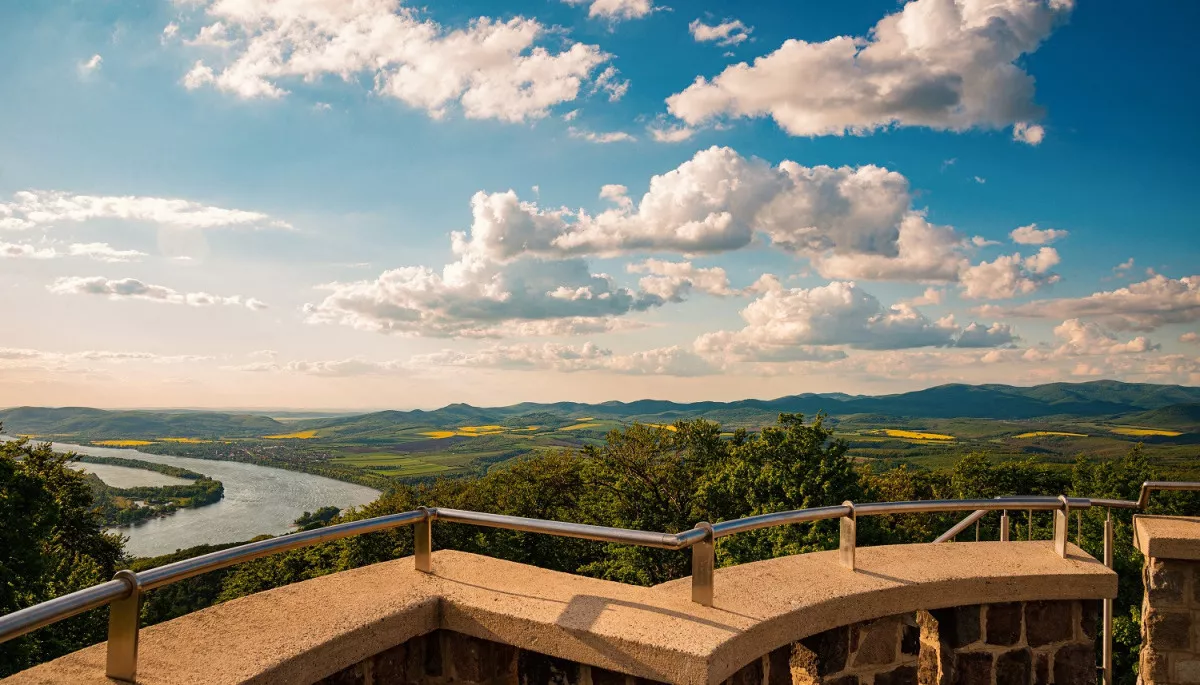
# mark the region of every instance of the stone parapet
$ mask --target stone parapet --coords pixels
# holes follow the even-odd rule
[[[578,685],[595,685],[604,674],[689,685],[714,685],[735,677],[777,685],[785,655],[790,677],[825,632],[845,628],[847,659],[840,672],[864,685],[904,683],[911,664],[911,626],[917,611],[1004,601],[1091,600],[1116,596],[1116,574],[1074,546],[1061,558],[1048,541],[901,545],[858,548],[854,571],[841,566],[837,551],[806,554],[717,569],[713,607],[692,603],[688,579],[647,588],[561,573],[491,558],[451,551],[434,552],[431,573],[416,572],[411,557],[313,579],[234,600],[140,631],[139,683],[312,683],[356,667],[381,673],[398,659],[379,657],[414,639],[444,630],[509,647],[487,653],[500,656],[518,650],[518,677],[523,652],[528,665],[543,657],[577,664]],[[104,683],[105,645],[96,645],[13,676],[5,683]],[[552,682],[577,685],[557,676]],[[879,663],[890,653],[894,663]]]
[[[1135,541],[1145,556],[1143,578],[1146,590],[1142,607],[1142,649],[1139,656],[1139,680],[1145,685],[1200,684],[1200,518],[1140,516],[1135,518]]]

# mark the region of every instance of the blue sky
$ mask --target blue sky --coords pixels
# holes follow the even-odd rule
[[[541,0],[408,6],[393,0],[146,0],[139,2],[20,3],[0,11],[0,306],[13,324],[0,342],[0,404],[264,407],[402,407],[567,399],[733,399],[814,391],[895,392],[946,382],[1036,382],[1103,378],[1200,384],[1197,170],[1200,56],[1186,47],[1200,8],[1156,1],[1131,12],[1115,4],[1058,0],[675,4],[645,0]]]

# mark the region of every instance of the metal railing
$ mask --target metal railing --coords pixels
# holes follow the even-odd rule
[[[1152,490],[1200,490],[1200,482],[1143,482],[1138,501],[1038,496],[969,500],[938,500],[857,504],[853,503],[765,514],[713,524],[702,522],[689,531],[672,534],[528,518],[444,508],[428,508],[340,524],[249,543],[139,572],[120,570],[112,580],[0,617],[0,643],[103,605],[110,605],[106,676],[131,683],[136,681],[140,601],[144,593],[188,578],[280,552],[354,536],[412,525],[414,529],[414,559],[416,570],[431,573],[432,523],[441,521],[671,550],[692,549],[692,601],[712,607],[715,539],[762,528],[839,518],[839,560],[844,567],[854,570],[858,516],[863,516],[970,511],[970,515],[936,540],[945,543],[974,524],[991,511],[1001,511],[1001,540],[1009,540],[1008,510],[1025,510],[1029,516],[1029,536],[1032,540],[1032,516],[1035,511],[1053,511],[1055,552],[1066,557],[1070,512],[1097,507],[1129,509],[1145,508]],[[1104,600],[1104,681],[1111,685],[1112,600]],[[1110,511],[1105,523],[1104,564],[1112,569],[1112,523]]]

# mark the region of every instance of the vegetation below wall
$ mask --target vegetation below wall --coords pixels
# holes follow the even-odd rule
[[[371,505],[337,515],[329,510],[314,512],[303,525],[321,525],[411,510],[419,506],[438,506],[673,533],[692,528],[700,520],[714,522],[782,510],[857,502],[1059,494],[1136,499],[1141,481],[1159,476],[1139,446],[1117,458],[1098,461],[1080,458],[1069,466],[1028,460],[996,461],[979,452],[957,457],[944,468],[928,469],[907,465],[887,469],[852,459],[848,443],[835,437],[831,425],[821,418],[806,424],[799,415],[781,414],[776,424],[753,434],[741,429],[723,433],[719,425],[703,420],[681,421],[669,426],[632,425],[609,433],[599,444],[538,452],[497,465],[482,475],[399,485]],[[405,529],[355,537],[271,556],[149,592],[142,611],[146,624],[166,620],[221,601],[329,573],[412,554],[412,531]],[[561,571],[647,585],[690,575],[689,552],[647,549],[452,524],[434,525],[434,547],[484,554]],[[837,547],[837,521],[756,530],[719,540],[716,548],[719,566]],[[1140,557],[1132,545],[1131,512],[1116,511],[1115,560],[1121,580],[1118,608],[1117,671],[1133,683],[1141,596]],[[101,620],[91,613],[0,647],[0,674],[102,639]],[[860,545],[928,542],[955,523],[961,515],[925,514],[863,518],[859,523]],[[1200,514],[1200,497],[1187,493],[1155,494],[1151,513]],[[38,591],[0,599],[0,613],[68,591],[51,574]],[[1101,555],[1103,511],[1084,511],[1083,547],[1094,556]],[[59,534],[53,528],[19,541],[21,554],[37,557]],[[51,499],[60,486],[77,493],[83,476],[59,472],[40,485]],[[162,557],[133,562],[141,570],[216,549],[207,546]],[[97,519],[84,520],[71,530],[99,545],[103,540]],[[1045,539],[1051,535],[1052,514],[1034,515],[1033,536]],[[992,515],[982,522],[983,539],[996,539],[998,520]],[[1014,538],[1024,538],[1027,522],[1022,512],[1014,515]],[[33,453],[33,448],[10,443],[5,452]],[[3,556],[11,547],[0,547],[0,571],[11,567]],[[109,578],[100,572],[85,584]]]

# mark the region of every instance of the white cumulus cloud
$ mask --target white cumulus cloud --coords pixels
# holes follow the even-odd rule
[[[104,296],[112,300],[141,300],[173,304],[184,304],[197,307],[220,305],[244,306],[255,311],[267,308],[264,303],[254,298],[244,299],[237,295],[225,297],[202,292],[181,293],[169,287],[151,284],[132,278],[112,279],[96,276],[94,277],[60,277],[47,287],[51,293],[61,295],[85,295]]]
[[[575,100],[594,69],[610,58],[596,46],[573,42],[556,52],[541,44],[555,33],[535,20],[517,16],[504,21],[480,16],[462,28],[449,29],[419,16],[419,10],[401,6],[400,0],[307,0],[303,2],[261,2],[257,0],[201,0],[208,20],[191,41],[221,48],[214,55],[219,65],[198,60],[182,79],[186,89],[210,86],[242,98],[280,98],[288,94],[288,83],[301,80],[311,83],[330,76],[352,83],[364,77],[373,81],[375,93],[397,99],[438,119],[455,106],[468,118],[520,122],[544,117],[554,105]],[[615,4],[614,12],[639,1],[596,0],[602,11]]]
[[[588,5],[588,17],[612,20],[620,20],[641,18],[646,16],[656,9],[650,0],[562,0],[571,5]]]
[[[744,117],[770,116],[788,133],[799,136],[865,134],[892,126],[917,126],[956,131],[1017,125],[1014,136],[1035,145],[1045,132],[1027,122],[1040,116],[1040,109],[1033,101],[1034,79],[1017,64],[1021,56],[1032,52],[1070,12],[1072,2],[1061,0],[957,0],[914,0],[878,22],[865,37],[840,36],[816,43],[793,39],[751,64],[732,65],[710,80],[700,76],[689,88],[666,99],[670,112],[694,127],[721,116]]]
[[[1059,281],[1061,276],[1048,271],[1061,260],[1057,252],[1053,247],[1043,247],[1036,253],[1025,258],[1019,253],[1000,256],[990,262],[983,262],[965,269],[960,276],[963,297],[970,299],[1006,299],[1032,293],[1041,288]]]
[[[713,25],[708,24],[697,18],[689,24],[689,30],[694,39],[698,42],[713,42],[721,46],[735,46],[747,40],[753,29],[739,20],[726,20]]]
[[[12,201],[7,203],[0,202],[0,227],[19,230],[60,223],[107,219],[141,221],[179,228],[196,229],[235,227],[274,228],[291,229],[290,224],[259,212],[210,206],[183,199],[136,196],[101,196],[74,194],[62,191],[28,190],[14,193]]]
[[[1083,297],[1037,300],[1012,307],[987,309],[1006,316],[1067,319],[1076,318],[1099,320],[1116,329],[1152,330],[1165,325],[1200,321],[1200,275],[1173,279],[1161,274],[1157,274],[1146,280],[1113,290],[1097,292]]]
[[[1012,241],[1018,244],[1035,245],[1045,245],[1068,236],[1069,232],[1065,230],[1053,229],[1039,229],[1036,224],[1031,224],[1019,227],[1010,232],[1010,237]]]
[[[778,285],[767,289],[740,313],[747,325],[738,331],[721,331],[701,335],[694,344],[698,352],[709,355],[730,354],[742,361],[797,361],[814,358],[814,347],[837,346],[874,350],[959,346],[970,347],[997,346],[1011,343],[1016,338],[1008,326],[997,324],[990,327],[973,324],[961,328],[950,318],[933,322],[911,305],[902,303],[888,307],[853,282],[832,282],[823,287],[786,289]]]

